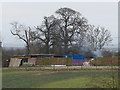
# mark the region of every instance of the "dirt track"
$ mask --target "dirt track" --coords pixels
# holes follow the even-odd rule
[[[119,70],[120,66],[67,66],[69,67],[65,66],[63,67],[12,67],[2,68],[2,70],[20,70],[27,71],[40,70],[110,70],[114,69],[115,70]]]

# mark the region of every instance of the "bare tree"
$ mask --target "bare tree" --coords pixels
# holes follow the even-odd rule
[[[57,17],[56,17],[52,15],[48,17],[44,17],[44,19],[41,25],[36,27],[35,28],[36,31],[33,31],[33,28],[29,27],[27,27],[16,22],[12,23],[11,22],[12,27],[11,32],[12,34],[18,37],[26,43],[27,51],[28,55],[30,53],[30,48],[34,48],[31,50],[33,53],[44,53],[48,54],[51,53],[51,52],[59,55],[60,54],[68,54],[73,50],[69,50],[71,49],[76,50],[76,47],[78,50],[74,53],[78,53],[78,52],[82,46],[83,47],[87,43],[93,51],[94,50],[101,49],[112,41],[110,33],[108,30],[102,27],[96,27],[92,25],[88,25],[87,20],[87,19],[83,17],[80,13],[72,9],[68,8],[60,8],[55,12],[57,15]],[[39,51],[38,48],[38,46],[39,47]],[[40,49],[41,51],[39,52]]]
[[[54,44],[50,41],[52,41],[53,34],[54,32],[52,31],[56,28],[54,28],[57,22],[57,19],[52,15],[49,17],[44,17],[44,21],[43,21],[41,26],[37,26],[37,28],[36,28],[38,32],[38,35],[37,33],[36,38],[40,40],[45,44],[46,52],[45,53],[49,54],[50,52],[50,47]]]
[[[12,25],[11,33],[16,36],[20,39],[23,40],[26,44],[27,50],[27,54],[30,54],[30,42],[34,41],[36,39],[34,38],[35,32],[31,30],[31,27],[27,27],[24,25],[22,25],[17,22],[14,22],[10,24]]]
[[[83,17],[82,17],[80,13],[76,11],[69,8],[61,8],[57,10],[56,13],[57,14],[59,15],[59,18],[58,18],[60,22],[59,26],[61,33],[61,39],[63,42],[65,52],[63,53],[67,54],[68,52],[68,47],[71,46],[74,41],[75,32],[76,33],[77,33],[81,31],[82,29],[83,31],[83,26],[84,28],[87,22],[87,20]]]
[[[101,49],[106,45],[110,43],[112,40],[110,32],[106,29],[102,27],[95,27],[94,25],[90,25],[88,31],[87,30],[87,34],[86,38],[89,43],[90,46],[93,51],[94,49],[94,51],[98,49],[100,50]]]
[[[63,53],[63,46],[62,45],[63,41],[61,39],[61,33],[58,26],[57,27],[57,23],[56,25],[52,31],[51,38],[52,47],[51,50],[52,48],[52,53],[59,55],[62,55]]]
[[[35,41],[30,43],[30,52],[33,54],[41,54],[45,53],[45,48],[44,43],[40,40],[35,40]]]

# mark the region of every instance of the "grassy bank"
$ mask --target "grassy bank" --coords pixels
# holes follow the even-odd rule
[[[24,71],[6,70],[4,71],[3,72],[3,88],[35,88],[112,88],[114,86],[115,88],[117,84],[116,83],[118,82],[116,82],[118,78],[117,77],[118,74],[117,71],[114,71],[114,75],[115,81],[113,86],[113,78],[112,80],[113,73],[109,70],[86,70],[62,71]]]

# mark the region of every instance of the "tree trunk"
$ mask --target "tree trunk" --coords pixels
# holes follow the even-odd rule
[[[46,43],[46,54],[49,54],[49,45],[50,44]]]
[[[65,45],[64,48],[64,54],[68,54],[68,49],[67,42],[65,42],[64,45]]]
[[[30,52],[30,47],[28,43],[27,44],[26,48],[27,46],[27,53],[29,56]]]

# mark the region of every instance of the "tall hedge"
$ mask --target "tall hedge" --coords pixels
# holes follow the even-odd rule
[[[100,57],[102,58],[97,58],[91,62],[90,63],[91,65],[100,66],[109,66],[113,65],[114,66],[118,66],[119,64],[118,63],[118,59],[119,61],[118,57]]]
[[[36,63],[36,65],[71,65],[72,61],[72,59],[70,58],[37,58]]]

